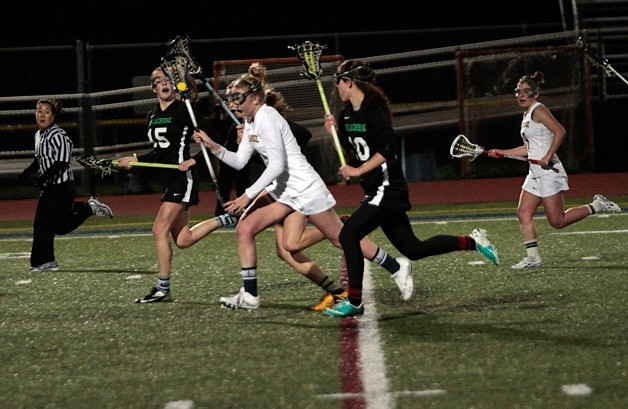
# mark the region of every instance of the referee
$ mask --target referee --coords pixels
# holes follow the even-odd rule
[[[53,99],[39,99],[36,104],[35,118],[39,129],[35,134],[35,160],[17,178],[23,184],[30,175],[38,171],[40,175],[35,183],[41,190],[38,200],[33,229],[33,238],[30,261],[30,271],[58,271],[59,266],[55,258],[54,239],[56,235],[63,235],[73,231],[92,215],[113,217],[112,209],[92,196],[87,202],[75,201],[76,191],[73,174],[70,164],[73,143],[64,130],[54,123],[55,117],[62,109],[61,101]]]

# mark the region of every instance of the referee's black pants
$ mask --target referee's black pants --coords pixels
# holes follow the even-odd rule
[[[33,228],[33,239],[30,262],[32,266],[38,266],[45,263],[55,261],[54,242],[55,235],[64,235],[74,230],[88,218],[93,215],[93,211],[87,202],[74,202],[76,195],[76,190],[72,182],[66,182],[61,184],[48,186],[41,191],[38,201]]]

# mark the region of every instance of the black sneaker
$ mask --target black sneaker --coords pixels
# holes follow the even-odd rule
[[[170,291],[166,291],[160,290],[155,287],[150,291],[150,293],[142,298],[138,298],[133,301],[139,303],[164,302],[171,302],[172,300],[171,296]]]

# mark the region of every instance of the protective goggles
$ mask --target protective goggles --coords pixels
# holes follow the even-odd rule
[[[339,84],[341,80],[345,79],[346,80],[351,80],[357,82],[365,82],[351,77],[351,74],[363,68],[368,68],[370,73],[370,67],[367,63],[366,65],[361,65],[350,70],[345,71],[341,73],[335,73],[333,76],[334,80],[337,86]]]
[[[232,92],[225,94],[225,98],[227,102],[232,103],[239,105],[240,105],[245,102],[247,97],[254,91],[250,90],[244,93],[240,92]]]
[[[529,98],[536,96],[537,90],[531,88],[519,89],[517,88],[513,91],[515,91],[515,97],[519,97],[519,95],[523,95],[522,94]]]
[[[249,90],[243,93],[241,92],[228,92],[224,95],[227,102],[232,103],[239,105],[243,104],[248,96],[253,93],[257,92],[260,88],[262,84],[256,84],[254,83]]]
[[[341,81],[342,80],[349,80],[352,78],[348,77],[347,72],[340,74],[335,74],[333,75],[336,86],[337,84],[338,86]]]

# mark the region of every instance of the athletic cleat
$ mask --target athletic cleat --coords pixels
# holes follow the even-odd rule
[[[155,287],[147,295],[142,298],[138,298],[133,301],[139,303],[165,302],[172,302],[171,291],[166,291],[160,290]]]
[[[60,269],[58,264],[55,260],[51,262],[44,263],[42,264],[37,266],[33,266],[29,268],[29,271],[57,271]]]
[[[347,299],[343,299],[332,307],[323,309],[323,313],[329,316],[334,317],[342,318],[346,317],[350,317],[364,314],[364,310],[363,303],[356,307],[351,304]]]
[[[341,294],[337,294],[327,293],[322,297],[318,304],[310,307],[311,310],[318,311],[324,310],[324,309],[333,307],[337,303],[348,297],[348,292],[344,290]]]
[[[488,239],[486,234],[486,230],[481,228],[477,228],[479,229],[474,229],[470,235],[476,242],[476,250],[478,251],[496,265],[500,265],[500,262],[497,250],[491,243]]]
[[[228,213],[226,213],[216,217],[217,221],[218,220],[221,225],[221,227],[235,227],[238,221],[239,217],[237,216],[232,215]]]
[[[413,279],[412,274],[412,262],[408,259],[404,257],[397,259],[400,265],[400,269],[395,273],[391,276],[394,280],[402,294],[402,298],[406,301],[410,299],[413,293],[414,287]]]
[[[258,309],[260,305],[260,301],[259,296],[255,296],[245,291],[244,287],[242,287],[237,295],[229,297],[221,297],[220,302],[223,307],[229,308],[234,310],[239,308],[251,311]]]
[[[106,216],[113,219],[113,213],[110,207],[101,202],[100,200],[92,196],[87,202],[90,206],[95,216]]]
[[[528,257],[523,258],[520,262],[516,264],[511,266],[512,269],[523,269],[528,268],[543,267],[543,265],[542,261],[540,257],[534,258]]]
[[[622,209],[614,202],[609,200],[600,194],[596,194],[593,198],[593,202],[591,204],[594,208],[596,213],[622,213]]]

